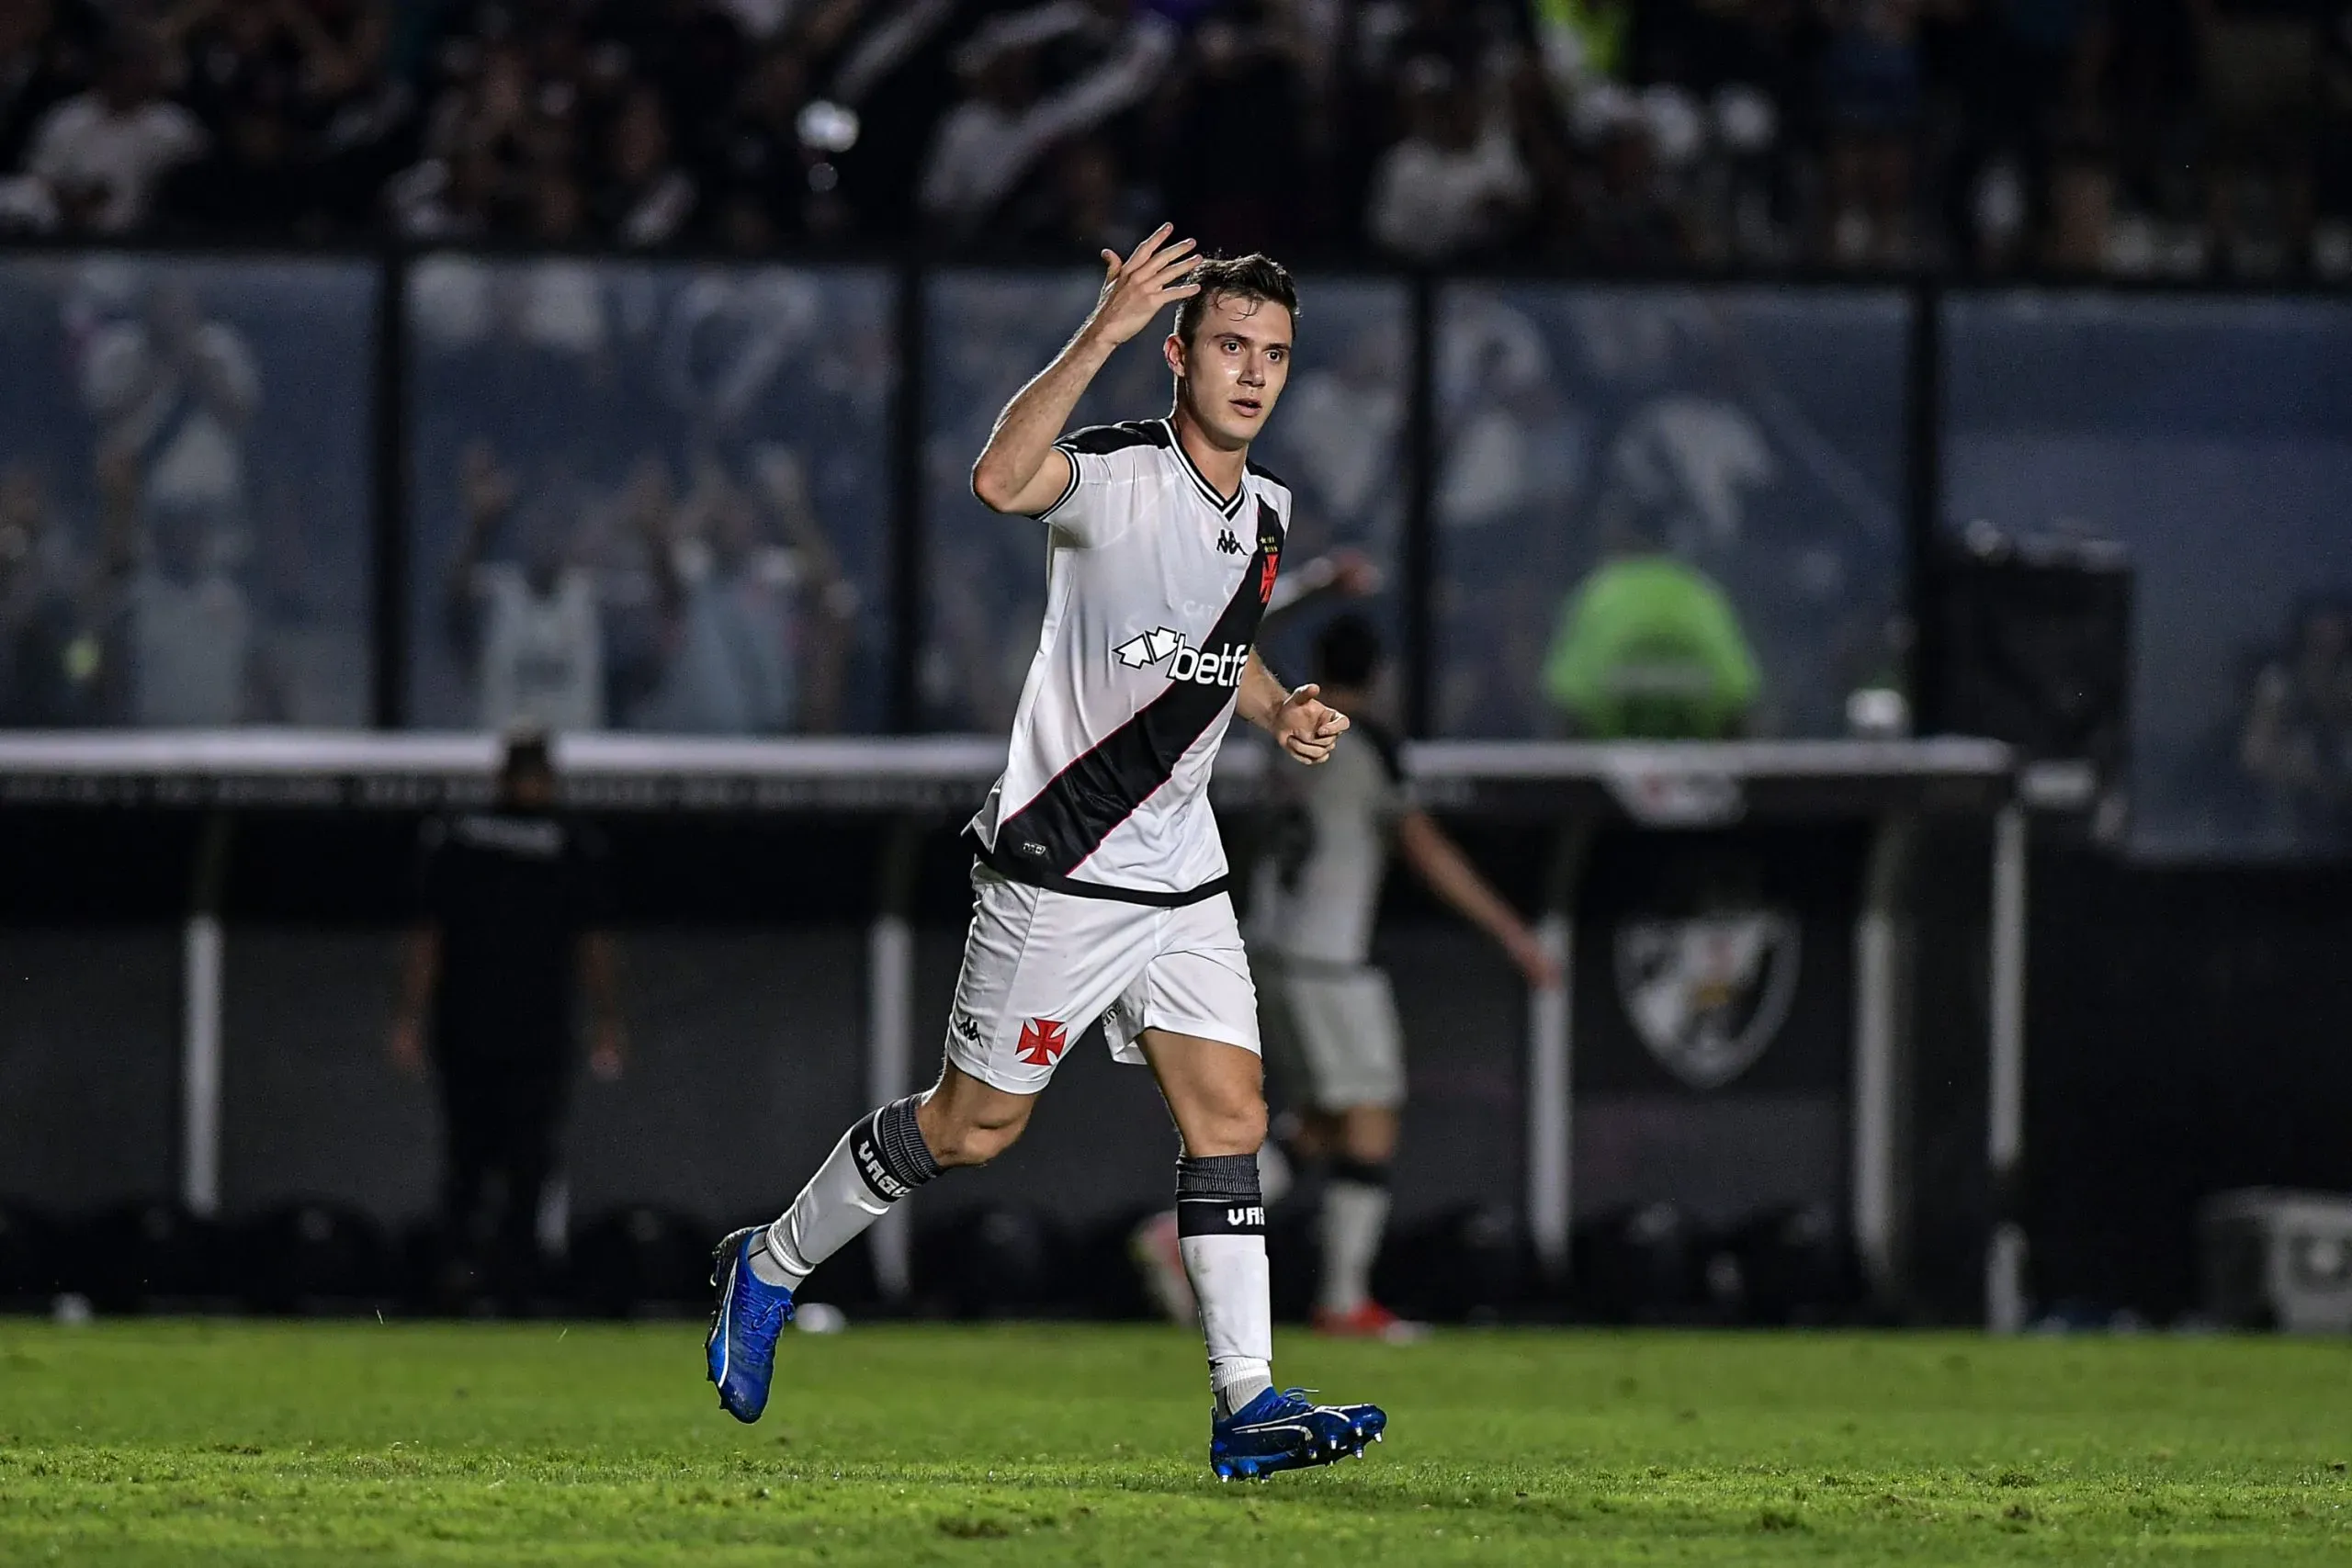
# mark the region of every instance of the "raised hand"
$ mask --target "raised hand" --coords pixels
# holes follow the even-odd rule
[[[1112,346],[1126,342],[1147,328],[1166,306],[1199,292],[1197,285],[1185,280],[1194,262],[1195,242],[1190,239],[1168,242],[1173,226],[1164,222],[1123,260],[1112,250],[1102,253],[1107,270],[1102,292],[1086,330]]]

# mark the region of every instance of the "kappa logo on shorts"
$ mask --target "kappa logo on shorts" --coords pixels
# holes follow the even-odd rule
[[[1023,1027],[1016,1049],[1019,1059],[1029,1065],[1051,1067],[1067,1049],[1068,1042],[1065,1024],[1048,1019],[1031,1019]]]
[[[959,1010],[951,1015],[950,1031],[976,1049],[984,1046],[983,1032],[977,1021],[967,1013]]]

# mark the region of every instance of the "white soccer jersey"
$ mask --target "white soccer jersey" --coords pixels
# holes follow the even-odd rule
[[[1166,419],[1079,430],[1057,444],[1071,458],[1071,484],[1041,519],[1049,524],[1047,593],[1039,643],[1014,716],[1008,767],[970,826],[980,857],[1001,874],[1054,890],[1151,904],[1185,904],[1222,891],[1228,869],[1205,789],[1275,578],[1292,507],[1288,488],[1252,463],[1233,498],[1222,499],[1185,455]]]
[[[1393,737],[1375,722],[1356,715],[1349,739],[1323,767],[1283,777],[1289,802],[1271,853],[1261,862],[1252,897],[1252,939],[1283,956],[1321,965],[1355,967],[1366,962],[1395,822],[1412,807]]]

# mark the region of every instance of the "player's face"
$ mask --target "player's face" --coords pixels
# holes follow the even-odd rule
[[[1280,303],[1220,294],[1206,307],[1189,344],[1171,335],[1166,345],[1167,361],[1180,379],[1180,396],[1193,420],[1223,446],[1246,446],[1261,434],[1285,384],[1290,365],[1292,328],[1291,313]]]

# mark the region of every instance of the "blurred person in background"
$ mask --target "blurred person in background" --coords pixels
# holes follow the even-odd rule
[[[1730,602],[1716,583],[1634,525],[1620,523],[1600,565],[1573,590],[1563,609],[1543,674],[1545,692],[1579,737],[1597,739],[1721,739],[1742,734],[1762,689],[1758,664]]]
[[[805,60],[797,51],[781,46],[766,53],[746,78],[728,118],[717,132],[718,190],[710,223],[726,248],[749,255],[762,254],[787,237],[838,237],[854,226],[854,216],[840,193],[841,171],[803,136],[802,120],[810,111]],[[825,126],[835,141],[863,131],[853,111],[842,110],[845,117]]]
[[[1280,781],[1285,799],[1271,852],[1261,862],[1251,907],[1250,948],[1259,974],[1261,1021],[1276,1076],[1302,1107],[1299,1129],[1285,1149],[1299,1161],[1328,1168],[1320,1202],[1321,1273],[1313,1322],[1318,1333],[1396,1340],[1416,1332],[1372,1297],[1371,1280],[1390,1206],[1389,1178],[1407,1088],[1402,1032],[1387,975],[1370,962],[1370,945],[1387,861],[1393,849],[1439,898],[1491,937],[1535,988],[1556,987],[1559,970],[1527,926],[1430,815],[1413,803],[1394,734],[1375,717],[1385,650],[1370,621],[1351,613],[1330,621],[1315,639],[1313,680],[1354,719],[1367,744],[1338,749],[1328,765]]]
[[[599,730],[606,725],[605,654],[603,608],[594,577],[571,548],[584,496],[580,488],[553,474],[526,502],[486,441],[469,445],[461,459],[458,490],[464,518],[460,544],[444,581],[445,625],[453,650],[470,675],[478,698],[478,724],[492,730],[525,723],[557,731]],[[515,558],[490,558],[492,539],[512,522],[518,536],[508,542]]]
[[[1827,197],[1822,250],[1827,260],[1848,266],[1907,265],[1917,254],[1914,174],[1925,105],[1925,71],[1920,37],[1924,0],[1825,0],[1827,32],[1821,55],[1819,93],[1826,135]]]
[[[1303,474],[1312,511],[1303,507],[1293,526],[1299,531],[1299,550],[1313,550],[1340,538],[1371,542],[1394,527],[1396,518],[1396,456],[1407,416],[1405,362],[1407,348],[1400,333],[1384,324],[1353,333],[1334,363],[1297,371],[1286,395],[1287,428],[1282,460]]]
[[[188,0],[165,14],[159,27],[166,47],[184,62],[182,99],[206,127],[211,154],[175,178],[170,202],[175,217],[254,233],[296,227],[317,233],[334,222],[365,221],[375,188],[390,171],[389,140],[408,119],[411,97],[385,75],[390,28],[384,6],[372,0]]]
[[[2190,0],[2207,152],[2207,211],[2217,262],[2223,270],[2242,276],[2272,277],[2301,268],[2310,247],[2315,181],[2312,159],[2323,90],[2324,28],[2334,8],[2324,0]]]
[[[1139,191],[1125,182],[1114,151],[1101,141],[1087,138],[1067,145],[1053,162],[1053,183],[1039,243],[1058,253],[1079,254],[1101,251],[1130,249],[1151,226]]]
[[[62,521],[53,515],[41,473],[27,463],[0,466],[0,728],[56,728],[94,722],[102,647],[88,621],[86,573],[76,560]]]
[[[639,87],[628,95],[608,135],[605,162],[592,206],[602,238],[632,250],[664,246],[679,238],[695,211],[701,194],[692,175],[675,160],[669,115],[659,94],[650,87]]]
[[[527,1298],[537,1273],[540,1208],[558,1162],[563,1116],[578,1049],[574,998],[584,987],[591,1011],[589,1067],[600,1081],[616,1081],[623,1072],[627,1037],[618,1002],[618,958],[611,936],[602,842],[593,829],[559,811],[556,772],[546,733],[523,726],[505,737],[493,807],[428,822],[419,841],[423,921],[409,940],[390,1050],[400,1070],[421,1077],[430,1064],[438,1084],[447,1145],[442,1213],[447,1254],[438,1292],[444,1308],[469,1307],[486,1297],[514,1305]]]
[[[1576,127],[1580,144],[1560,198],[1551,204],[1553,251],[1584,264],[1610,267],[1668,265],[1693,259],[1697,243],[1675,198],[1672,180],[1660,163],[1658,129],[1639,100],[1611,88],[1595,88],[1579,102]]]
[[[246,438],[262,397],[257,366],[243,335],[228,321],[209,318],[192,289],[175,281],[152,287],[139,313],[107,320],[89,333],[79,366],[84,403],[98,424],[96,473],[109,519],[109,573],[115,584],[118,689],[127,692],[126,723],[160,726],[222,726],[274,717],[278,710],[246,596],[234,570],[251,544]]]
[[[84,89],[95,73],[102,45],[104,19],[85,0],[14,0],[0,6],[0,176],[17,171],[45,115],[54,107]]]
[[[667,731],[754,735],[834,728],[854,598],[808,506],[805,479],[797,457],[779,447],[761,454],[761,495],[738,483],[714,457],[699,464],[694,490],[675,507],[650,494],[632,504],[654,576],[661,617],[659,672],[646,699],[631,712],[631,728]],[[780,545],[768,533],[770,510],[780,514],[790,546]]]
[[[2288,650],[2264,666],[2256,678],[2239,747],[2241,764],[2268,793],[2274,809],[2298,841],[2335,842],[2352,818],[2352,604],[2332,600],[2311,604],[2300,611]]]
[[[1182,228],[1199,236],[1211,254],[1272,244],[1298,238],[1296,223],[1313,205],[1300,199],[1306,184],[1304,114],[1306,96],[1295,39],[1270,0],[1243,0],[1205,17],[1186,41],[1160,112],[1169,143],[1187,149],[1164,170],[1163,189]]]
[[[1173,25],[1153,12],[1115,0],[1059,0],[1056,3],[997,16],[979,27],[956,59],[971,91],[941,119],[917,189],[917,203],[932,232],[952,244],[971,244],[1055,148],[1140,103],[1154,89],[1176,55],[1178,39]],[[1082,49],[1084,63],[1063,81],[1044,83],[1048,45]]]
[[[284,697],[267,665],[248,596],[230,567],[228,554],[238,546],[202,512],[152,506],[141,515],[133,468],[118,456],[102,457],[99,482],[107,518],[107,684],[117,722],[142,728],[216,728],[283,719]]]
[[[1366,223],[1374,241],[1391,254],[1423,265],[1472,258],[1499,247],[1518,228],[1533,197],[1533,188],[1508,116],[1485,103],[1474,85],[1462,80],[1456,67],[1436,55],[1419,55],[1403,72],[1402,91],[1407,134],[1382,156],[1374,174]]]
[[[95,88],[57,104],[40,120],[24,167],[34,183],[18,197],[40,220],[34,226],[110,237],[133,233],[146,225],[165,176],[205,152],[210,141],[196,117],[163,95],[164,58],[154,36],[135,27],[124,27],[108,42]]]

